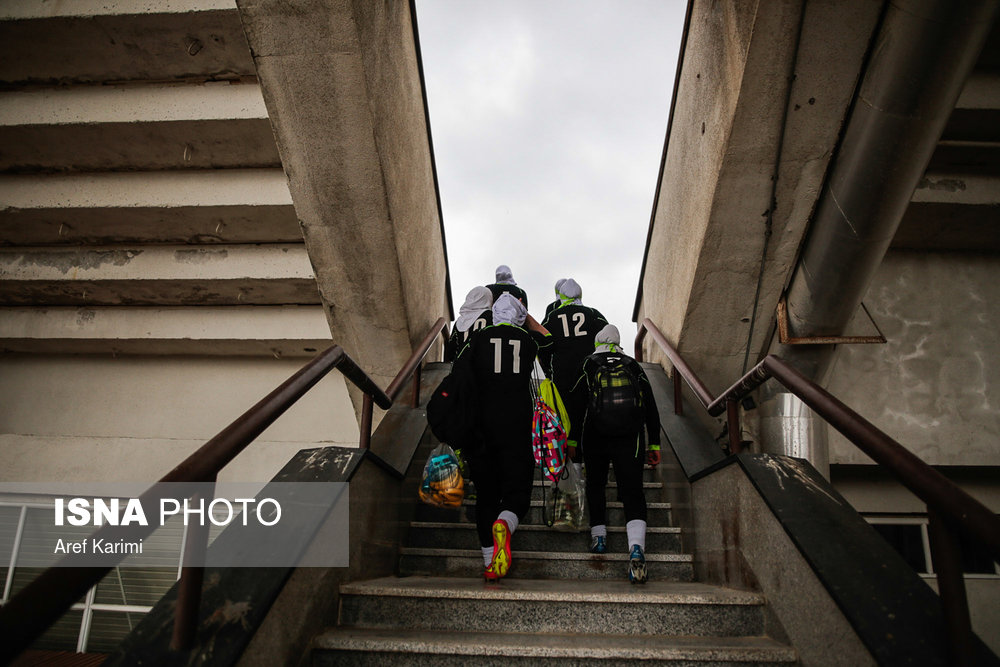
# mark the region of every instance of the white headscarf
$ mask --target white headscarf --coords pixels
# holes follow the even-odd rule
[[[493,319],[493,324],[513,324],[518,326],[522,326],[527,316],[527,310],[519,300],[509,293],[504,292],[497,298],[492,307]]]
[[[464,332],[468,330],[483,311],[491,308],[493,299],[492,294],[489,289],[483,286],[478,286],[469,291],[464,303],[460,308],[460,314],[455,323],[456,330]]]
[[[557,298],[560,294],[560,289],[565,282],[566,282],[566,278],[561,278],[556,281],[555,286],[555,292],[557,296]]]
[[[501,265],[497,267],[495,274],[497,284],[505,284],[516,285],[517,283],[513,278],[511,269],[506,265]]]
[[[614,325],[608,324],[595,336],[595,345],[597,353],[606,352],[612,352],[621,353],[620,344],[620,334],[618,329]]]
[[[557,293],[561,302],[561,306],[574,305],[582,305],[582,289],[574,279],[570,278],[563,281]]]

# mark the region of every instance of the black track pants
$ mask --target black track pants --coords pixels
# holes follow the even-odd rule
[[[501,511],[512,511],[521,521],[529,511],[534,475],[535,462],[530,447],[530,441],[525,441],[514,447],[510,441],[490,447],[470,461],[470,471],[476,487],[476,520],[479,539],[482,547],[493,547],[492,526]]]
[[[618,500],[623,503],[626,522],[637,519],[646,521],[647,509],[643,486],[643,465],[646,449],[637,446],[638,436],[617,437],[600,434],[588,425],[583,450],[586,469],[586,492],[591,526],[606,525],[606,488],[610,464],[613,465],[618,488]]]

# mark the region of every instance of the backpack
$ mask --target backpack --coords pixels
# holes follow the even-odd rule
[[[544,477],[556,482],[559,478],[565,465],[565,447],[567,439],[568,420],[564,421],[560,416],[565,414],[565,409],[553,383],[546,378],[535,393],[532,427],[532,448],[535,461],[542,471]],[[547,397],[551,397],[553,405],[547,401]]]
[[[611,435],[633,435],[641,431],[644,424],[644,410],[638,376],[634,369],[630,358],[617,354],[596,354],[587,359],[594,364],[594,369],[590,376],[590,392],[588,402],[588,420],[602,432]]]
[[[434,391],[428,402],[426,409],[427,420],[433,434],[441,443],[448,443],[459,449],[472,438],[475,427],[475,419],[472,402],[474,388],[470,377],[460,368],[453,368],[452,372],[445,377]]]

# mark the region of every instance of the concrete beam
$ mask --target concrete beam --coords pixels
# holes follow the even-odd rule
[[[92,86],[0,93],[0,169],[7,171],[96,171],[281,167],[260,89],[255,83],[237,84],[220,82],[186,86]]]
[[[748,342],[750,366],[767,343],[776,304],[793,263],[852,96],[879,10],[878,3],[725,2],[711,3],[694,1],[661,182],[647,252],[639,314],[656,322],[713,391],[722,391],[740,375]]]
[[[300,243],[209,247],[167,246],[86,248],[0,248],[0,304],[64,306],[103,305],[279,305],[320,303],[308,254]]]
[[[6,3],[0,9],[0,82],[24,84],[91,83],[115,81],[191,79],[195,80],[234,79],[253,74],[253,66],[237,13],[231,0],[176,0],[164,3],[104,2],[94,0],[54,3],[44,0],[20,0]]]
[[[277,169],[249,170],[230,169],[214,171],[80,174],[53,176],[0,176],[0,238],[6,244],[25,245],[38,244],[199,243],[301,242],[302,237],[283,171]]]
[[[294,201],[334,337],[383,386],[392,378],[433,322],[447,312],[446,268],[420,76],[408,3],[376,3],[346,0],[312,0],[292,6],[279,3],[239,0],[238,4]]]
[[[1000,252],[1000,184],[996,177],[958,173],[929,173],[920,181],[890,246],[896,249],[919,249],[945,251]]]
[[[71,308],[67,307],[0,308],[0,351],[40,354],[103,354],[180,355],[296,357],[312,357],[333,344],[323,309],[317,306],[138,307],[118,307]]]

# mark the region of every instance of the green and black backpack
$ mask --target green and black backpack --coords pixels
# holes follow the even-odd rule
[[[639,379],[630,358],[617,354],[602,354],[590,355],[587,361],[594,366],[590,376],[590,393],[588,403],[588,421],[602,432],[611,435],[632,435],[638,433],[644,425],[644,409],[639,384]]]

